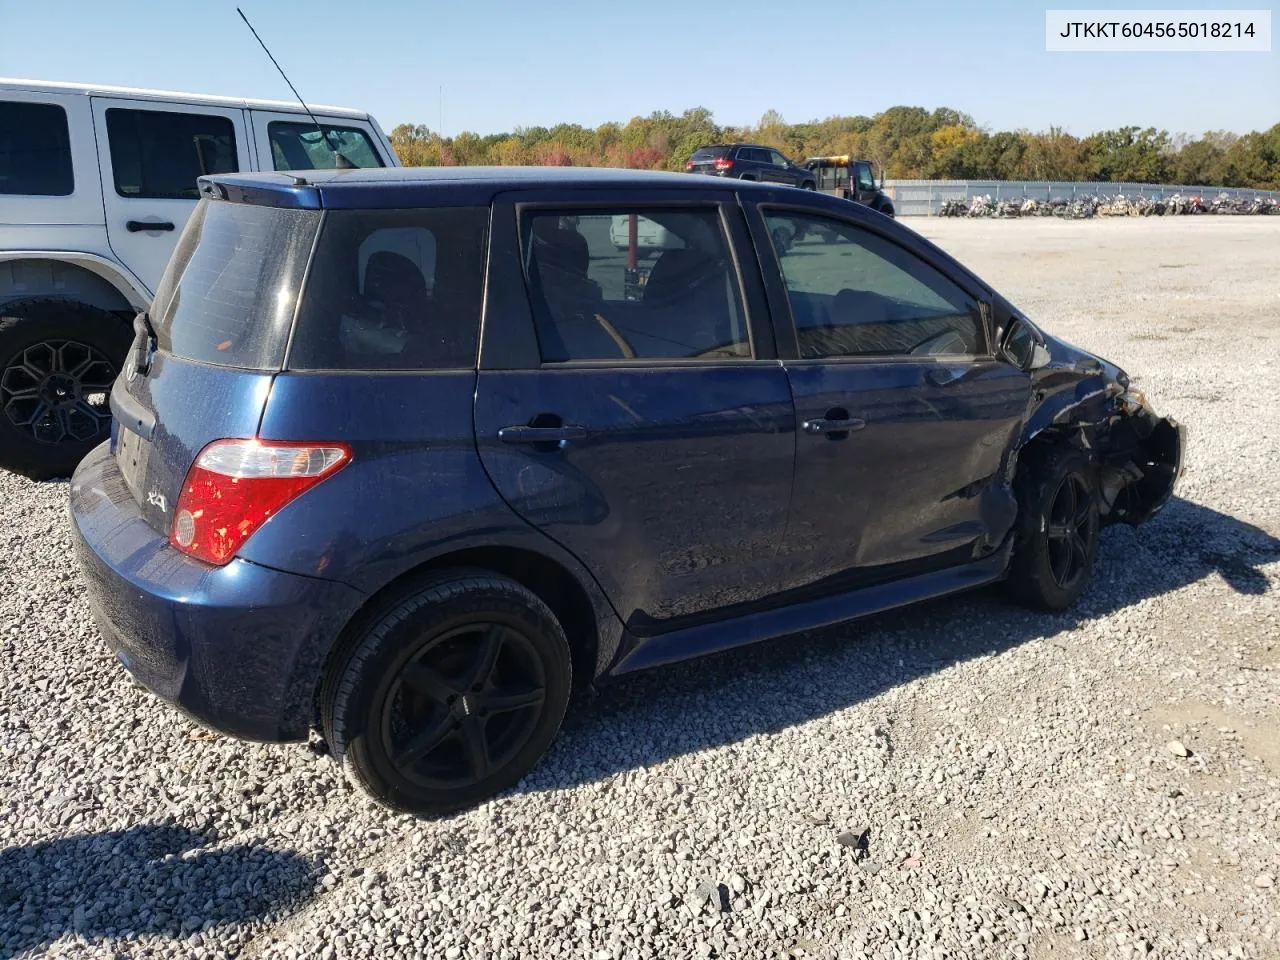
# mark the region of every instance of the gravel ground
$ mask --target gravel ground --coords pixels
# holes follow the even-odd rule
[[[1280,389],[1280,218],[1091,221],[1086,223],[915,221],[1054,331],[1123,363],[1160,408],[1190,424],[1189,461],[1179,498],[1148,528],[1105,533],[1095,582],[1074,614],[1032,617],[987,590],[797,640],[747,649],[631,679],[576,709],[548,759],[517,791],[463,815],[433,822],[388,814],[354,792],[334,764],[303,746],[244,745],[205,732],[132,685],[98,640],[71,562],[64,487],[0,476],[0,633],[5,665],[0,696],[0,956],[509,957],[1279,957],[1280,945]]]

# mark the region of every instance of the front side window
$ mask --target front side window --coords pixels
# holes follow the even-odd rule
[[[771,151],[770,154],[771,159],[774,165],[785,168],[790,165],[788,160],[781,154],[775,151]]]
[[[68,125],[65,110],[56,104],[26,102],[0,101],[0,195],[67,196],[73,193],[74,183]]]
[[[238,166],[234,124],[226,116],[112,108],[106,111],[106,123],[116,192],[123,197],[133,199],[198,199],[197,178],[204,175],[237,172]]]
[[[856,164],[857,174],[858,187],[863,190],[870,190],[875,189],[875,182],[869,165],[865,163],[860,163]]]
[[[934,267],[882,237],[842,221],[791,212],[769,212],[765,216],[784,280],[795,324],[800,358],[897,357],[983,354],[987,349],[978,302]]]
[[[534,212],[522,222],[526,270],[543,362],[660,360],[749,358],[752,354],[742,296],[721,221],[716,209],[640,208],[585,212]]]
[[[273,121],[268,124],[268,136],[271,146],[274,170],[335,169],[335,153],[341,153],[353,167],[363,168],[384,166],[368,135],[359,128],[337,126],[322,123],[319,129],[312,123]]]
[[[318,239],[288,361],[289,369],[423,370],[462,369],[474,367],[482,305],[488,222],[488,209],[467,207],[393,211],[337,210],[328,213]]]
[[[188,222],[158,288],[150,313],[159,348],[176,356],[208,364],[258,370],[280,369],[303,275],[321,215],[319,211],[288,209],[201,199]]]

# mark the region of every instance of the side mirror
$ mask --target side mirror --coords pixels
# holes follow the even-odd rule
[[[1001,346],[1001,351],[1006,360],[1022,370],[1034,370],[1045,366],[1050,362],[1051,357],[1047,348],[1031,325],[1020,318],[1014,318],[1008,327]]]

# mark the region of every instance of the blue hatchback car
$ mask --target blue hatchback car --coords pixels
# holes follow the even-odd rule
[[[1182,463],[1182,427],[1155,415],[1117,367],[1046,335],[998,293],[914,231],[852,202],[788,187],[629,171],[453,168],[210,176],[112,393],[113,436],[79,465],[70,492],[81,565],[101,632],[126,668],[151,690],[209,726],[239,738],[288,742],[318,729],[357,782],[386,805],[431,813],[468,806],[518,781],[552,743],[575,686],[1002,580],[1027,603],[1056,610],[1071,604],[1087,583],[1103,524],[1144,522],[1169,500]]]

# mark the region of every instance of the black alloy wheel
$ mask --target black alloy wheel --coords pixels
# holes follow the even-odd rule
[[[436,573],[383,602],[363,617],[326,673],[320,694],[321,722],[325,738],[355,783],[384,805],[407,812],[441,814],[471,806],[517,783],[537,762],[557,734],[572,691],[572,662],[568,642],[556,616],[538,596],[516,581],[485,571],[460,570]]]
[[[1071,590],[1087,572],[1091,563],[1091,546],[1097,534],[1097,512],[1094,508],[1091,494],[1078,474],[1070,473],[1062,478],[1051,505],[1045,530],[1050,570],[1056,584],[1064,590]]]
[[[532,737],[547,696],[544,666],[530,641],[521,631],[499,623],[477,622],[439,635],[422,648],[394,679],[383,704],[381,734],[395,768],[408,779],[432,789],[451,790],[472,787],[512,761]]]
[[[1064,610],[1073,605],[1089,582],[1098,545],[1101,523],[1097,493],[1097,468],[1084,453],[1066,445],[1034,445],[1020,454],[1016,487],[1019,511],[1013,552],[1008,571],[1008,584],[1014,595],[1026,605],[1045,610]]]
[[[112,360],[93,347],[76,341],[50,340],[32,345],[10,359],[0,375],[0,406],[11,425],[40,443],[55,444],[71,441],[85,442],[106,436],[112,416],[109,405],[109,394],[118,371]]]

